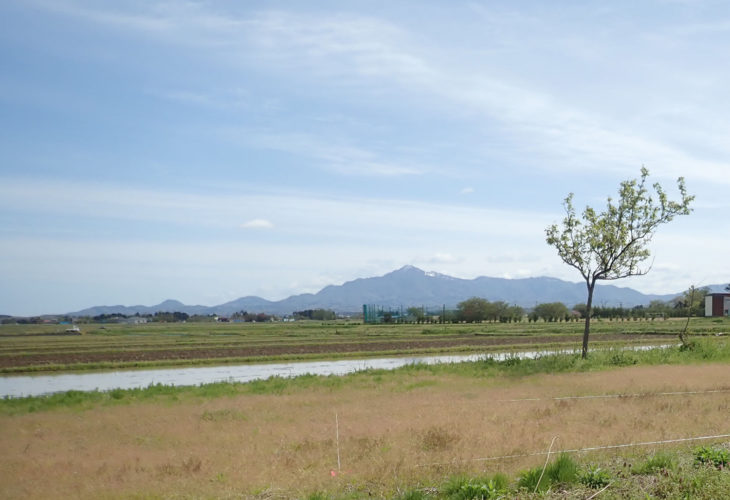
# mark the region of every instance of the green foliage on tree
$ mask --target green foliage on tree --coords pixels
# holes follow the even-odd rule
[[[546,242],[556,248],[559,256],[564,262],[578,270],[586,283],[587,293],[585,325],[583,337],[582,358],[587,357],[593,295],[596,282],[600,280],[615,280],[626,277],[646,274],[651,268],[642,266],[650,255],[648,245],[658,227],[673,220],[677,215],[688,215],[691,211],[690,204],[695,197],[687,194],[684,179],[680,177],[677,182],[681,200],[672,202],[658,183],[653,183],[653,191],[647,186],[648,170],[642,166],[640,179],[625,180],[620,185],[618,201],[608,197],[606,209],[601,213],[588,206],[579,217],[573,205],[573,193],[569,194],[564,203],[566,215],[561,224],[554,224],[546,228]]]
[[[299,311],[295,311],[293,314],[296,318],[301,319],[307,319],[324,321],[325,320],[335,320],[337,317],[336,313],[332,310],[319,308],[320,309],[310,309]]]
[[[681,295],[673,299],[672,303],[675,309],[679,309],[688,316],[703,316],[704,312],[705,296],[711,293],[710,287],[696,287],[692,286]]]
[[[542,319],[547,322],[551,322],[562,321],[570,318],[571,314],[566,305],[560,302],[556,302],[552,303],[537,304],[533,310],[533,317],[536,318]]]
[[[466,322],[497,321],[505,323],[521,321],[524,314],[523,308],[516,306],[510,306],[507,302],[501,301],[491,302],[485,299],[477,297],[473,297],[462,302],[457,305],[457,320]]]
[[[459,320],[469,322],[480,322],[486,320],[489,313],[490,303],[486,299],[475,297],[471,298],[461,302],[457,305]]]
[[[157,312],[151,317],[152,321],[157,322],[183,322],[188,320],[189,314],[182,312],[176,311],[174,312]]]
[[[408,317],[414,321],[419,322],[423,322],[425,319],[425,312],[423,307],[410,307],[407,309]]]

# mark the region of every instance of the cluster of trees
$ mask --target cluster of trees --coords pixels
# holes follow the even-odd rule
[[[567,306],[561,302],[555,302],[551,303],[537,304],[530,314],[528,318],[531,321],[537,321],[541,319],[547,322],[569,321],[575,318],[576,315],[573,311],[569,310]]]
[[[115,313],[111,314],[102,314],[91,317],[92,321],[99,323],[113,322],[117,322],[128,317],[129,316],[119,313]]]
[[[157,312],[151,317],[152,321],[159,322],[182,322],[186,321],[190,318],[189,314],[182,312],[176,312]]]
[[[524,315],[524,308],[515,305],[511,306],[507,302],[501,301],[491,302],[482,298],[474,297],[461,302],[457,306],[456,320],[470,323],[475,322],[489,321],[496,322],[506,322],[521,321]]]
[[[329,320],[335,320],[337,317],[336,313],[332,310],[319,308],[320,309],[309,309],[300,311],[296,311],[292,314],[295,318],[299,319],[322,320],[320,321]]]
[[[574,321],[587,318],[588,309],[586,304],[580,303],[570,308],[562,302],[555,302],[538,304],[526,313],[524,309],[518,306],[511,306],[502,301],[492,302],[475,296],[458,304],[456,311],[446,311],[444,319],[447,322],[480,322],[484,321],[515,322],[522,321],[525,317],[529,321],[541,321],[551,322]],[[648,305],[640,305],[632,307],[608,306],[592,306],[590,310],[591,319],[626,320],[653,319],[657,317],[704,316],[704,297],[711,292],[708,287],[703,288],[690,288],[681,295],[669,301],[654,300]],[[409,315],[415,316],[422,308],[408,308]]]
[[[0,320],[0,324],[42,324],[46,323],[50,321],[61,322],[71,322],[71,317],[67,316],[60,317],[53,320],[49,320],[46,318],[38,316],[28,317],[18,317],[3,315]]]
[[[594,306],[591,313],[591,317],[612,319],[621,318],[653,318],[658,316],[671,317],[704,316],[705,304],[705,296],[711,293],[710,289],[706,287],[696,288],[692,287],[670,301],[653,300],[647,306],[639,305],[631,308]],[[586,318],[586,304],[578,304],[573,308],[581,313],[581,317]]]
[[[250,313],[246,311],[240,311],[231,315],[231,319],[235,321],[252,322],[264,322],[273,321],[274,317],[265,313]]]

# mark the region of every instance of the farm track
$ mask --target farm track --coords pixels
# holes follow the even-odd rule
[[[223,346],[196,345],[134,346],[111,348],[107,344],[88,351],[89,346],[56,350],[48,353],[46,348],[39,352],[27,348],[22,352],[5,352],[0,355],[0,368],[11,368],[50,365],[73,365],[104,362],[119,363],[179,360],[201,360],[231,358],[279,357],[306,355],[324,355],[371,352],[401,354],[405,352],[429,349],[468,349],[507,346],[521,347],[559,344],[565,348],[579,348],[580,337],[574,334],[565,335],[526,336],[455,336],[425,339],[420,338],[362,341],[328,341],[266,344],[258,345],[237,345],[233,343]],[[665,342],[676,339],[675,335],[649,334],[598,334],[593,337],[593,342],[628,342],[632,343]]]

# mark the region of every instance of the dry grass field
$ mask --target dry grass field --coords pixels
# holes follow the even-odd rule
[[[356,376],[343,385],[296,387],[279,394],[247,394],[209,399],[182,396],[176,401],[159,400],[81,409],[60,408],[42,412],[0,416],[0,495],[4,498],[305,498],[314,492],[353,492],[358,496],[389,497],[409,488],[434,485],[457,473],[505,472],[509,474],[543,463],[544,456],[488,461],[475,459],[545,450],[556,435],[554,450],[730,433],[730,392],[598,399],[549,400],[556,396],[730,389],[727,363],[683,366],[634,366],[607,371],[513,377],[478,378],[413,372]],[[603,455],[644,452],[657,447],[599,452]],[[339,422],[340,471],[337,461],[336,415]],[[523,398],[542,398],[538,401],[505,401]]]

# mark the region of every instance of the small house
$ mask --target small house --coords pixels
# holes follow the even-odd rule
[[[705,296],[705,317],[713,317],[730,316],[730,293],[713,293]]]

